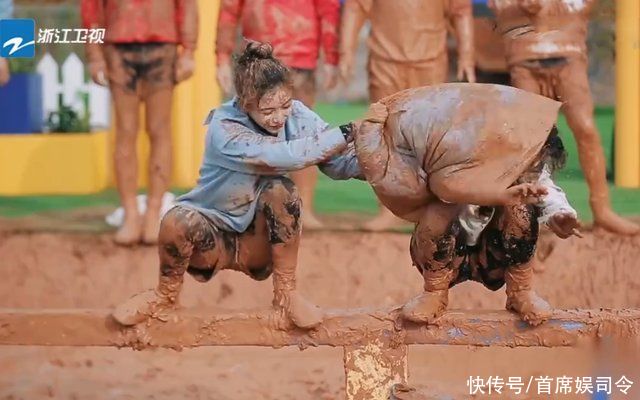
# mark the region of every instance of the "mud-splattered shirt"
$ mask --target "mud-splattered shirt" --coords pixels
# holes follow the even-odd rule
[[[587,52],[586,40],[589,14],[596,0],[548,0],[540,3],[539,7],[535,6],[528,7],[516,0],[490,0],[489,5],[496,15],[497,30],[503,37],[507,59],[510,66],[524,61],[558,57],[581,56],[586,56]]]
[[[151,42],[178,43],[187,48],[194,49],[196,45],[198,28],[198,20],[196,0],[81,0],[81,7],[82,24],[84,28],[106,28],[105,42],[112,43],[146,43]]]
[[[190,192],[180,197],[177,203],[197,210],[212,220],[219,228],[237,232],[244,232],[254,219],[258,197],[265,182],[264,176],[285,175],[289,172],[317,164],[323,173],[334,179],[359,178],[361,174],[352,144],[346,143],[340,128],[329,129],[327,124],[315,113],[298,101],[293,101],[291,115],[277,137],[268,134],[252,121],[233,99],[215,110],[207,132],[204,158],[197,186]]]
[[[235,47],[239,26],[243,37],[248,39],[270,43],[274,48],[274,53],[282,62],[291,67],[303,69],[316,69],[320,48],[323,52],[326,64],[336,65],[338,61],[338,24],[340,17],[340,5],[338,0],[222,0],[220,8],[216,40],[216,55],[219,63],[229,61]]]
[[[351,31],[352,27],[359,31],[362,22],[367,19],[371,21],[371,31],[368,42],[371,56],[383,60],[398,62],[428,62],[445,55],[447,48],[446,44],[447,36],[447,19],[453,20],[460,17],[472,15],[472,0],[404,0],[400,1],[382,0],[345,0],[341,35],[355,39],[356,35]],[[347,19],[361,22],[344,23]],[[349,43],[346,47],[352,47],[357,43]]]

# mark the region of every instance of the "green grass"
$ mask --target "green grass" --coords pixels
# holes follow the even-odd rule
[[[316,208],[318,212],[326,214],[345,212],[358,212],[374,215],[377,210],[377,203],[371,189],[364,181],[333,181],[321,175],[316,191]],[[71,196],[38,196],[0,197],[0,216],[15,217],[41,212],[68,210],[88,206],[118,206],[117,193],[112,189],[95,195]],[[578,163],[576,145],[563,117],[560,118],[559,129],[569,153],[567,167],[557,175],[556,182],[564,189],[583,220],[587,221],[592,219],[588,204],[588,192]],[[356,119],[363,115],[366,109],[365,104],[335,103],[335,104],[318,104],[317,112],[333,126]],[[640,190],[615,188],[611,186],[614,209],[622,214],[631,215],[640,215]],[[602,135],[602,141],[609,164],[609,173],[611,173],[612,145],[614,114],[612,109],[597,109],[596,114],[596,121]]]

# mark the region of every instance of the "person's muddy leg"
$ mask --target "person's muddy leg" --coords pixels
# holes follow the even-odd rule
[[[137,137],[139,125],[139,98],[135,92],[119,85],[112,85],[111,92],[114,103],[116,118],[115,148],[114,155],[115,180],[121,203],[124,210],[124,220],[122,225],[118,230],[114,238],[115,243],[123,245],[132,245],[138,243],[141,239],[142,230],[141,217],[139,213],[136,199],[138,186],[137,149]]]
[[[542,95],[542,87],[541,83],[530,68],[525,67],[523,66],[515,65],[510,67],[510,71],[511,83],[514,87],[533,93]]]
[[[266,235],[271,248],[271,259],[273,271],[273,283],[274,291],[273,304],[276,309],[285,313],[297,327],[308,328],[316,326],[322,321],[323,313],[319,308],[306,300],[296,291],[296,271],[298,259],[298,251],[301,232],[301,200],[295,185],[291,180],[285,177],[268,178],[263,184],[258,203],[258,212],[264,216],[267,230]]]
[[[421,322],[432,323],[446,310],[448,303],[448,289],[457,276],[458,270],[456,251],[456,239],[461,228],[456,219],[459,212],[458,206],[437,202],[427,206],[421,219],[417,224],[411,240],[410,251],[413,263],[421,273],[424,279],[424,292],[407,303],[402,309],[403,317],[414,322]]]
[[[311,230],[317,230],[324,226],[314,213],[314,201],[315,189],[318,178],[318,168],[314,166],[301,170],[290,173],[291,178],[297,187],[302,201],[302,225],[304,229]],[[303,70],[293,69],[293,98],[299,100],[309,108],[313,108],[315,103],[316,89],[315,74],[313,70]]]
[[[146,291],[134,296],[116,308],[113,314],[114,318],[123,325],[133,325],[143,321],[157,312],[176,306],[183,283],[184,275],[190,264],[192,256],[195,252],[205,253],[211,250],[216,246],[215,231],[207,220],[197,211],[178,206],[168,212],[162,220],[160,228],[158,248],[160,265],[159,274],[159,281],[156,289]]]
[[[147,193],[147,206],[144,218],[142,240],[146,244],[157,244],[160,221],[160,214],[163,195],[168,190],[171,176],[172,158],[171,113],[173,86],[167,86],[149,93],[146,98],[146,129],[150,139],[151,148],[148,167],[149,185]]]
[[[589,86],[586,61],[579,59],[572,59],[567,66],[563,68],[558,80],[560,98],[563,102],[563,111],[576,140],[580,164],[589,188],[590,195],[589,199],[594,218],[594,224],[614,233],[626,235],[633,235],[640,232],[640,226],[621,217],[612,210],[606,176],[606,161],[599,133],[597,129],[593,115],[594,106]]]
[[[524,320],[533,325],[539,325],[551,317],[552,310],[549,304],[537,295],[533,288],[534,273],[533,269],[536,246],[539,234],[539,229],[535,207],[531,205],[518,205],[499,208],[496,213],[498,232],[500,232],[492,246],[499,247],[498,251],[500,254],[489,261],[504,268],[504,278],[506,285],[506,308],[515,312]]]

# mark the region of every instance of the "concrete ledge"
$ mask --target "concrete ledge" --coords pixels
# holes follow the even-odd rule
[[[227,314],[211,310],[181,310],[171,314],[155,316],[147,322],[131,328],[123,328],[110,318],[108,310],[53,310],[0,309],[0,345],[73,346],[108,346],[142,348],[149,347],[161,347],[176,348],[206,346],[266,346],[271,347],[298,346],[302,348],[321,345],[338,346],[357,345],[381,338],[392,345],[435,344],[484,346],[572,346],[582,339],[592,339],[612,336],[637,338],[640,331],[640,310],[558,310],[549,322],[537,327],[530,327],[511,313],[504,311],[449,311],[434,325],[420,325],[401,321],[396,310],[354,310],[329,312],[323,324],[315,330],[305,331],[288,326],[275,313],[267,311]]]

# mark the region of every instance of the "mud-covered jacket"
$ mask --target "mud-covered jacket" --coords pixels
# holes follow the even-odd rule
[[[329,129],[327,124],[315,113],[298,101],[293,101],[291,114],[277,136],[268,135],[241,109],[234,98],[215,110],[209,124],[206,140],[204,157],[197,186],[190,192],[180,197],[176,203],[196,209],[216,223],[222,229],[243,233],[254,219],[258,197],[266,181],[265,177],[282,175],[317,164],[323,173],[334,179],[347,179],[361,176],[352,144],[347,145],[344,136],[339,128]]]

